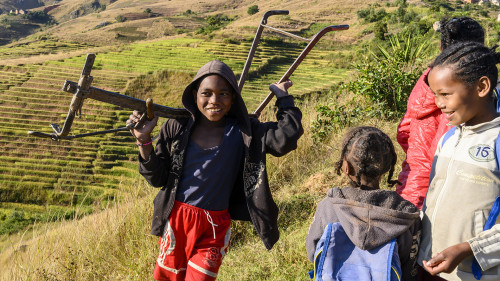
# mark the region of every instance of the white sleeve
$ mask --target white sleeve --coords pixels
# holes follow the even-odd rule
[[[490,229],[482,232],[477,236],[472,238],[467,241],[470,245],[474,255],[480,266],[483,271],[487,270],[493,267],[500,265],[500,224],[496,224]]]

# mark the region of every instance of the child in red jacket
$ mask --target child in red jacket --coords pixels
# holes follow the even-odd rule
[[[397,186],[396,190],[401,196],[414,204],[421,209],[428,188],[431,165],[438,140],[449,130],[448,121],[443,116],[440,109],[435,104],[434,99],[434,95],[430,89],[427,80],[428,74],[430,69],[427,69],[418,80],[409,97],[407,106],[407,110],[397,129],[397,140],[407,155],[405,160],[402,165],[402,170],[397,180],[402,184]],[[472,41],[484,43],[484,30],[477,22],[470,18],[466,17],[440,21],[441,44],[441,51],[454,43],[468,41]]]

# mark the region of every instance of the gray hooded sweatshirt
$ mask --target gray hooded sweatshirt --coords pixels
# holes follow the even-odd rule
[[[358,247],[364,250],[369,250],[386,243],[396,238],[403,272],[403,280],[415,280],[417,272],[416,267],[417,250],[420,238],[421,223],[418,208],[408,201],[404,199],[394,191],[377,189],[378,190],[364,190],[352,187],[346,187],[340,188],[336,187],[329,190],[326,197],[318,204],[317,209],[306,239],[307,254],[310,261],[314,263],[314,255],[317,243],[321,237],[327,224],[339,222],[352,242]]]

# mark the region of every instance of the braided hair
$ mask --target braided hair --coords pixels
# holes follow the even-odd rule
[[[490,81],[492,85],[490,95],[494,90],[498,78],[498,70],[496,66],[500,60],[500,53],[495,52],[496,46],[492,47],[491,49],[486,47],[482,44],[474,42],[459,42],[461,43],[453,44],[446,49],[430,64],[431,70],[436,67],[451,67],[454,72],[454,77],[469,86],[474,85],[481,77],[486,76]]]
[[[484,31],[480,24],[474,20],[468,17],[460,17],[458,18],[453,18],[449,20],[446,18],[440,21],[439,26],[440,26],[439,31],[441,34],[441,46],[443,50],[451,45],[459,42],[472,41],[484,44]]]
[[[369,179],[375,179],[389,171],[387,183],[391,186],[399,182],[396,180],[392,180],[397,157],[392,141],[387,135],[377,128],[368,126],[361,126],[353,129],[345,136],[343,141],[340,158],[336,164],[336,173],[340,175],[343,162],[345,160],[355,167],[356,174],[354,175],[357,180],[351,182],[357,187],[361,187],[361,175]]]

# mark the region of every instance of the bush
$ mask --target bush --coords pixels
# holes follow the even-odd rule
[[[347,127],[350,127],[354,121],[357,117],[360,110],[358,106],[353,106],[352,102],[345,105],[339,105],[332,102],[328,105],[319,105],[315,107],[315,108],[318,113],[316,120],[312,122],[311,128],[312,138],[314,143],[318,143],[322,142],[332,134],[330,133],[337,133]]]
[[[379,39],[377,40],[382,40],[382,41],[386,39],[385,36],[385,35],[388,31],[387,23],[383,22],[377,22],[375,25],[374,32],[375,38]]]
[[[95,0],[95,1],[91,3],[91,8],[95,10],[97,10],[101,8],[101,5],[99,1],[97,0]]]
[[[119,15],[115,18],[117,22],[122,22],[126,21],[126,17],[122,16],[123,15]]]
[[[221,14],[216,14],[218,15],[208,16],[206,19],[207,26],[201,28],[196,32],[199,34],[208,34],[225,26],[235,19],[233,18],[229,18],[228,16]]]
[[[247,11],[248,14],[251,15],[255,14],[259,12],[259,9],[257,5],[252,5],[254,6],[250,6]]]
[[[358,18],[362,18],[363,19],[367,22],[375,22],[379,21],[383,19],[387,16],[387,14],[386,10],[382,8],[376,11],[373,7],[371,7],[367,9],[362,9],[357,11]]]
[[[24,15],[24,18],[28,20],[36,23],[47,24],[51,25],[52,24],[56,24],[56,22],[53,17],[42,11],[37,11],[33,12],[28,12],[28,13]]]
[[[478,13],[480,16],[485,17],[489,17],[489,16],[488,12],[484,10],[480,10]]]
[[[389,51],[379,45],[380,55],[371,54],[375,59],[367,57],[365,62],[356,65],[357,72],[357,78],[345,85],[343,89],[349,92],[364,96],[371,100],[374,105],[370,108],[365,109],[372,114],[387,118],[400,118],[406,110],[406,105],[408,97],[411,91],[419,77],[421,72],[420,66],[420,58],[424,55],[429,44],[427,40],[420,42],[409,33],[407,37],[402,43],[397,36],[390,36],[391,50]]]

